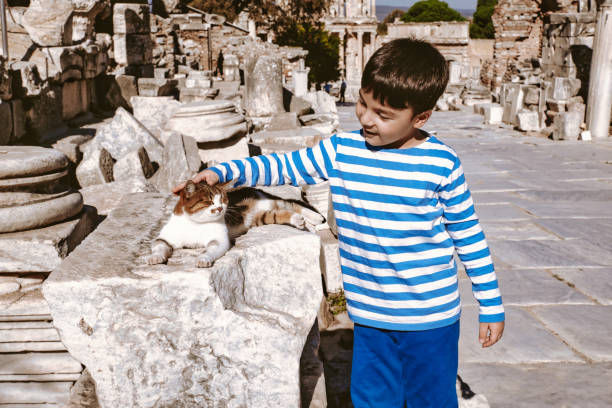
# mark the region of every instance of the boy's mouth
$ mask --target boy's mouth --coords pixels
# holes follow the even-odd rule
[[[365,136],[374,137],[372,136],[377,136],[377,133],[369,130],[363,129],[364,135]]]

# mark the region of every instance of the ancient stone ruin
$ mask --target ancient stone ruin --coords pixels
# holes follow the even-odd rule
[[[285,152],[312,146],[341,129],[334,95],[309,87],[305,50],[266,42],[244,13],[234,22],[192,9],[180,9],[177,0],[141,4],[103,1],[35,0],[8,7],[6,28],[8,45],[0,59],[0,373],[0,406],[151,406],[235,406],[322,407],[335,398],[332,384],[326,389],[319,349],[319,327],[351,324],[331,317],[323,296],[342,290],[336,229],[328,184],[268,189],[281,197],[305,200],[327,219],[312,233],[276,225],[253,229],[238,239],[234,247],[210,269],[194,268],[195,250],[178,250],[167,265],[145,266],[144,257],[176,201],[170,190],[208,165],[262,153]],[[390,23],[387,37],[376,36],[375,1],[333,1],[324,23],[342,39],[340,65],[354,93],[366,59],[385,41],[410,35],[425,37],[438,46],[449,62],[451,81],[436,109],[463,109],[470,104],[492,124],[508,124],[526,131],[547,131],[556,139],[575,139],[582,132],[590,107],[590,54],[598,42],[596,4],[549,14],[534,32],[529,19],[540,18],[536,6],[500,0],[497,45],[469,40],[467,23]],[[505,10],[522,10],[520,22],[501,18]],[[464,402],[462,406],[487,406],[485,398]]]

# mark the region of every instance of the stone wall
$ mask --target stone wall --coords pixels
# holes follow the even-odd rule
[[[502,82],[508,82],[522,61],[540,57],[542,40],[543,22],[541,4],[533,0],[499,0],[495,8],[492,18],[495,29],[494,61],[492,69],[491,89],[495,92],[500,92]]]

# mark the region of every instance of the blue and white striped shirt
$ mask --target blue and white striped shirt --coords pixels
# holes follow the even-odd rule
[[[473,292],[480,305],[480,322],[498,322],[504,320],[504,310],[489,250],[473,206],[460,161],[455,151],[430,134],[419,146],[402,149],[377,148],[366,143],[360,131],[350,133],[340,133],[322,141],[314,147],[283,154],[270,154],[222,163],[210,168],[220,177],[220,182],[235,180],[234,185],[305,185],[330,180],[333,206],[337,225],[343,282],[349,315],[354,322],[364,325],[393,330],[424,330],[450,325],[460,318],[457,268],[453,255],[456,250],[472,283]]]

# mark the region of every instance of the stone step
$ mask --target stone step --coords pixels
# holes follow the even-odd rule
[[[57,351],[66,351],[65,347],[61,341],[50,341],[38,342],[30,341],[28,342],[22,342],[0,343],[0,353],[34,352]]]
[[[0,354],[0,375],[15,375],[46,374],[59,373],[63,374],[70,373],[79,373],[83,370],[81,364],[77,361],[67,352],[51,352],[48,353]]]
[[[38,374],[16,375],[8,375],[0,374],[0,383],[5,382],[20,382],[24,381],[41,382],[53,382],[74,381],[78,380],[82,373],[60,373],[58,374]]]
[[[68,402],[70,389],[73,383],[72,381],[64,381],[60,382],[0,382],[0,408],[5,404],[59,404],[62,406]],[[20,405],[11,405],[15,407]]]
[[[0,344],[4,343],[21,342],[26,342],[33,341],[37,342],[60,341],[59,334],[55,328],[26,328],[22,329],[16,329],[0,330]]]

